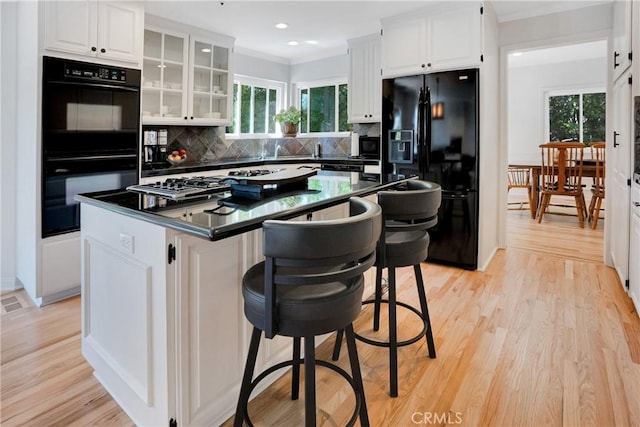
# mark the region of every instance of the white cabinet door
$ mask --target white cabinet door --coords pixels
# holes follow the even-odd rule
[[[231,68],[232,55],[231,55],[232,47],[213,40],[209,40],[199,37],[191,37],[190,41],[189,62],[189,119],[196,124],[225,125],[230,123],[232,110],[233,75]]]
[[[47,49],[77,54],[93,56],[97,56],[97,33],[95,29],[97,19],[98,7],[96,2],[80,1],[46,1],[45,6],[45,45]]]
[[[614,133],[608,145],[609,154],[607,154],[607,188],[607,197],[610,201],[607,220],[612,225],[611,229],[610,254],[613,265],[617,272],[622,284],[628,277],[629,232],[630,188],[629,184],[631,167],[631,85],[627,80],[631,73],[626,73],[615,83],[613,92],[615,122]]]
[[[99,58],[114,60],[139,64],[142,54],[142,34],[144,22],[144,10],[141,4],[133,2],[59,1],[45,2],[45,45],[46,49]]]
[[[176,238],[177,256],[177,294],[178,332],[176,337],[178,352],[178,399],[180,411],[177,425],[219,425],[233,411],[239,391],[246,356],[243,329],[244,323],[241,287],[244,265],[244,253],[243,236],[232,237],[216,242],[181,234]],[[215,418],[224,415],[224,419],[219,420]]]
[[[636,311],[640,313],[640,215],[633,214],[631,221],[631,230],[630,237],[631,241],[630,248],[629,279],[629,294],[635,306]],[[635,203],[640,203],[640,200],[635,200]],[[636,209],[640,209],[640,207],[636,207]]]
[[[435,71],[439,70],[463,68],[480,64],[481,46],[481,21],[480,6],[458,9],[430,16],[429,19],[430,23],[427,28],[429,29],[428,40],[430,47],[430,70]]]
[[[372,123],[379,122],[381,117],[381,87],[380,64],[380,37],[376,35],[369,37],[349,41],[349,76],[348,83],[349,97],[348,95],[349,105],[348,122],[353,123]]]
[[[143,77],[141,103],[142,119],[144,124],[183,124],[187,120],[188,64],[189,37],[187,33],[168,31],[155,27],[147,27],[144,32]]]
[[[461,7],[453,2],[453,6],[445,4],[436,5],[417,14],[391,18],[383,21],[382,46],[382,73],[384,77],[391,77],[443,70],[478,66],[481,62],[482,36],[482,26],[481,3],[477,2]]]
[[[426,19],[422,17],[406,18],[396,18],[383,22],[383,29],[381,41],[381,53],[382,73],[384,77],[389,77],[427,72],[427,59],[429,54],[426,41],[427,25]]]
[[[144,9],[140,4],[125,2],[98,2],[97,26],[98,42],[98,56],[104,58],[135,63],[139,63],[142,53],[142,33],[144,26]]]
[[[614,51],[611,55],[610,63],[613,70],[614,80],[618,79],[627,69],[631,64],[631,60],[630,56],[632,51],[632,12],[633,2],[625,0],[616,0],[614,3],[613,42]]]

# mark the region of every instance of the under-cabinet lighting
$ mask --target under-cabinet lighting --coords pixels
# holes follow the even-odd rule
[[[297,41],[290,41],[289,40],[288,45],[293,46],[295,46],[299,44]]]
[[[285,23],[279,23],[275,25],[276,28],[281,29],[285,29],[289,26]]]

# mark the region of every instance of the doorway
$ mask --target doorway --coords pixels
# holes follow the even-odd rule
[[[506,68],[506,111],[507,165],[539,165],[541,161],[539,144],[553,140],[577,140],[587,144],[606,135],[606,121],[603,112],[597,124],[592,117],[600,115],[592,109],[594,99],[605,100],[607,87],[607,40],[592,41],[508,52]],[[604,226],[606,213],[601,214],[596,229],[592,230],[586,222],[584,230],[579,227],[573,198],[554,199],[550,208],[551,215],[546,214],[540,224],[533,218],[527,199],[526,189],[515,188],[508,192],[506,246],[564,255],[599,262],[603,262]],[[591,194],[592,178],[584,177],[582,183],[588,207]],[[556,238],[568,233],[583,242],[581,251],[576,251],[573,239]],[[588,147],[585,151],[585,159],[591,158],[591,151]]]

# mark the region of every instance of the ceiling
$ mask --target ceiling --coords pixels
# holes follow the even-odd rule
[[[536,65],[562,63],[571,60],[606,59],[607,55],[607,44],[606,40],[593,41],[595,42],[579,43],[569,45],[523,51],[515,53],[510,53],[508,57],[508,67],[524,67]]]
[[[234,37],[237,52],[246,53],[289,64],[299,63],[346,53],[348,39],[380,32],[380,19],[427,7],[438,0],[388,1],[377,0],[337,1],[332,0],[262,1],[233,0],[219,1],[183,1],[147,0],[144,7],[147,13]],[[537,1],[515,0],[494,0],[492,3],[501,22],[564,11],[612,1],[608,0],[543,0]],[[282,22],[288,24],[288,28],[280,31],[274,25]],[[297,46],[287,45],[292,40],[299,42]]]

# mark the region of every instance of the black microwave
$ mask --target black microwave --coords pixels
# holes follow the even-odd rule
[[[373,137],[367,136],[359,136],[359,155],[364,158],[373,159],[380,159],[380,136]]]

